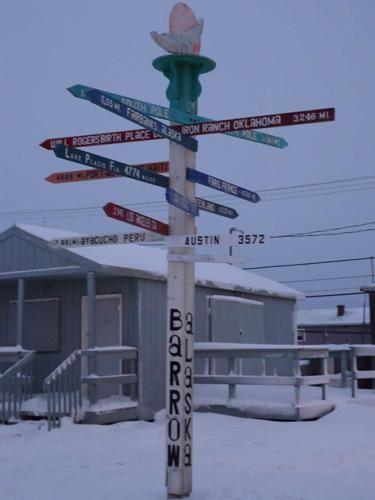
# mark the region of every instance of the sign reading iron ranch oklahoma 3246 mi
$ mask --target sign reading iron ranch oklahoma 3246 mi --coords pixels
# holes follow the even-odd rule
[[[186,136],[231,132],[246,130],[308,124],[333,121],[335,120],[335,108],[322,108],[318,109],[276,114],[230,119],[226,120],[212,121],[183,125],[176,125],[170,128],[179,131]],[[74,136],[47,139],[41,143],[41,146],[47,149],[52,149],[58,144],[77,147],[124,143],[142,141],[162,139],[163,137],[156,132],[148,129],[138,129],[134,130],[126,130]]]

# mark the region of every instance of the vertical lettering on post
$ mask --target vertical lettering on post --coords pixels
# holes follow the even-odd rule
[[[167,402],[166,406],[167,414],[167,467],[173,469],[192,466],[192,425],[193,353],[193,314],[189,312],[185,314],[179,309],[171,307],[168,314],[167,379]]]

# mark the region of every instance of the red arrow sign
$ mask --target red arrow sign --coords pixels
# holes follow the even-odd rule
[[[162,222],[118,205],[110,202],[103,207],[104,212],[107,216],[121,221],[159,234],[165,235],[169,234],[169,225]]]
[[[112,178],[118,176],[114,173],[102,170],[78,170],[74,171],[57,172],[52,174],[45,178],[47,181],[55,184],[62,183],[76,182],[92,180]],[[169,170],[169,162],[165,161],[163,162],[156,162],[145,164],[138,164],[134,166],[136,166],[151,171],[159,173],[167,173]]]
[[[307,124],[332,121],[335,119],[335,108],[323,108],[321,109],[309,110],[287,113],[257,116],[224,120],[206,122],[184,125],[178,125],[171,127],[185,135],[199,135],[255,129]],[[54,149],[57,144],[63,144],[70,147],[90,146],[141,141],[149,140],[162,139],[163,137],[146,129],[135,129],[137,130],[120,131],[104,133],[48,139],[39,145],[47,149]]]

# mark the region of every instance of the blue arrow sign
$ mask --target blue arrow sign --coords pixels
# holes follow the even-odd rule
[[[207,118],[197,115],[186,113],[178,110],[170,109],[166,107],[120,95],[100,90],[100,92],[121,102],[126,105],[131,107],[147,115],[163,119],[182,124],[189,124],[213,121],[212,119]],[[225,132],[225,135],[229,135],[235,137],[279,148],[283,148],[288,145],[287,141],[280,137],[255,130],[244,130],[233,132]],[[88,100],[88,92],[92,90],[99,90],[83,85],[77,84],[67,89],[76,97]]]
[[[187,180],[207,186],[230,195],[232,195],[251,202],[255,203],[261,200],[257,193],[251,191],[218,178],[190,168],[186,168],[186,176]]]
[[[93,103],[116,114],[148,129],[155,133],[168,139],[194,152],[196,152],[198,148],[198,143],[193,137],[186,136],[163,123],[145,114],[130,106],[124,104],[118,100],[111,97],[107,94],[96,90],[91,90],[87,92],[88,99]]]
[[[168,187],[169,179],[159,174],[130,165],[113,160],[81,150],[59,144],[54,149],[55,155],[59,158],[65,159],[77,163],[90,167],[107,171],[119,175],[162,187]]]
[[[234,219],[238,217],[238,212],[234,209],[230,207],[223,205],[197,197],[196,199],[198,206],[200,210],[215,214],[229,218]]]
[[[169,203],[174,206],[193,216],[198,216],[199,212],[197,203],[190,200],[174,190],[169,188],[168,187],[165,194],[168,202]]]

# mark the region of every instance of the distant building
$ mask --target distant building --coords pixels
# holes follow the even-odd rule
[[[363,344],[371,342],[369,311],[368,307],[347,308],[345,305],[337,305],[336,308],[316,309],[309,309],[297,310],[298,343],[305,344]]]

